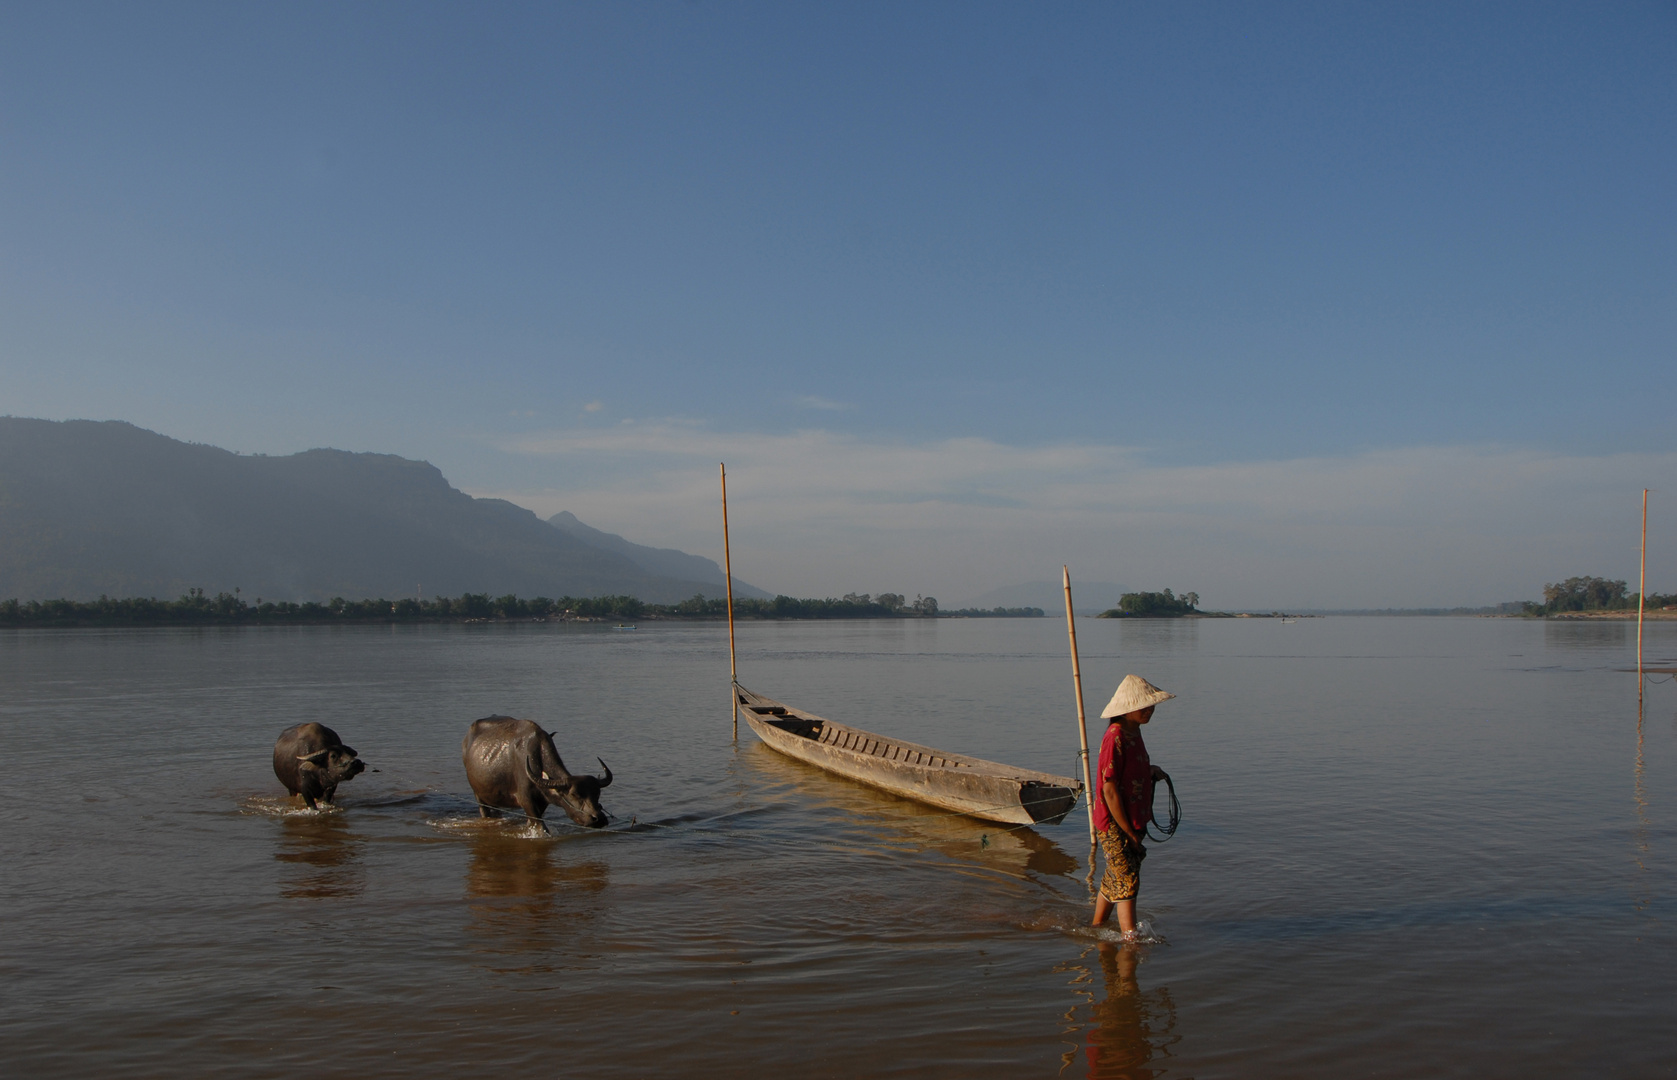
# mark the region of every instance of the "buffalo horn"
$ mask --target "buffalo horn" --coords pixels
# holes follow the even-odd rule
[[[599,785],[602,789],[610,785],[612,781],[612,773],[608,766],[604,763],[603,759],[597,758],[601,765],[604,773]]]
[[[544,786],[559,790],[568,790],[571,786],[571,780],[557,781],[550,778],[546,770],[539,769],[527,759],[525,764],[527,775],[531,781],[539,786]]]
[[[319,765],[330,755],[330,749],[326,749],[309,754],[301,755],[297,755],[298,760]]]

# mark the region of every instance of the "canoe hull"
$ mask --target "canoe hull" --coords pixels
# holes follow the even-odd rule
[[[1074,806],[1082,786],[1072,779],[1017,768],[893,739],[825,720],[740,688],[741,713],[764,744],[780,753],[866,785],[950,811],[1011,825],[1058,824]]]

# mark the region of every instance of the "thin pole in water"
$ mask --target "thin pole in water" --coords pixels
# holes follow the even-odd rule
[[[1638,608],[1637,649],[1639,688],[1639,702],[1642,695],[1642,688],[1644,680],[1643,667],[1643,621],[1646,586],[1646,545],[1648,489],[1644,489],[1642,495],[1642,518]]]
[[[1073,611],[1069,566],[1063,566],[1063,584],[1077,709],[1083,776],[1087,796],[1091,850],[1096,846],[1096,834],[1093,812],[1093,800],[1100,795],[1093,789],[1081,678]]]
[[[731,580],[731,556],[727,512],[725,463],[720,463],[721,490],[725,553],[725,571],[730,661],[730,691],[732,718],[733,738],[737,742],[738,709],[737,674],[734,621]]]

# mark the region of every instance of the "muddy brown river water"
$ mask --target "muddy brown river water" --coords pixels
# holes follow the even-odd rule
[[[726,633],[721,625],[505,626],[0,632],[0,1053],[8,1076],[1035,1076],[1158,1077],[1671,1076],[1677,1069],[1677,685],[1651,682],[1639,729],[1632,626],[1471,619],[1328,618],[1279,621],[1079,622],[1091,715],[1128,670],[1178,693],[1146,730],[1152,757],[1174,775],[1185,813],[1180,832],[1146,859],[1140,908],[1152,938],[1136,947],[1087,930],[1086,820],[1019,832],[918,807],[830,777],[729,734]],[[1063,623],[1043,620],[742,624],[741,682],[832,719],[1058,774],[1074,771],[1076,737]],[[467,722],[496,711],[538,719],[578,770],[604,757],[618,778],[602,799],[615,823],[598,833],[557,825],[552,837],[476,818],[458,755]],[[279,729],[308,718],[333,725],[374,769],[340,789],[340,809],[317,815],[286,806],[268,760]],[[1677,624],[1650,626],[1649,655],[1668,667],[1677,656]]]

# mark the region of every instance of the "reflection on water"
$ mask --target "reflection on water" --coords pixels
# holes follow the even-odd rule
[[[1544,620],[1544,641],[1546,647],[1564,649],[1623,649],[1634,626],[1632,622],[1624,620]]]
[[[1120,631],[1121,653],[1128,656],[1161,651],[1193,650],[1198,648],[1201,620],[1195,619],[1126,619],[1119,621]]]
[[[280,884],[281,895],[290,898],[339,898],[357,895],[364,890],[364,872],[359,862],[358,840],[352,835],[345,813],[333,811],[322,813],[294,813],[279,817],[281,833],[275,860],[295,868]]]
[[[1061,849],[1053,841],[1029,828],[1010,831],[1009,836],[1022,845],[1028,853],[1026,857],[1026,868],[1036,873],[1053,876],[1070,876],[1080,867],[1078,861]]]
[[[465,879],[466,894],[483,950],[495,954],[539,954],[552,950],[564,942],[579,920],[591,919],[597,909],[594,897],[608,885],[609,871],[603,862],[588,860],[569,861],[561,856],[562,843],[548,838],[534,838],[494,825],[483,829],[472,841],[472,852]],[[546,970],[541,964],[519,970]]]
[[[1088,1077],[1117,1080],[1149,1080],[1163,1070],[1153,1064],[1154,1057],[1168,1057],[1168,1047],[1175,1042],[1176,1012],[1167,987],[1144,994],[1136,975],[1142,947],[1133,944],[1117,945],[1102,941],[1098,947],[1106,997],[1090,1006],[1092,1023],[1086,1028],[1084,1052]]]
[[[1633,795],[1636,817],[1636,825],[1634,830],[1635,860],[1640,875],[1637,881],[1635,908],[1642,911],[1652,899],[1647,890],[1647,867],[1649,817],[1644,781],[1644,707],[1642,691],[1639,686],[1637,709],[1637,735],[1636,752],[1633,771]]]
[[[902,801],[778,756],[744,732],[734,744],[720,700],[726,628],[666,623],[629,635],[549,624],[380,630],[308,626],[187,636],[165,631],[0,633],[0,756],[11,765],[0,813],[0,896],[7,918],[0,1027],[10,1075],[51,1078],[334,1073],[365,1078],[555,1071],[632,1076],[1045,1076],[1279,1076],[1662,1075],[1673,1058],[1661,1036],[1677,981],[1677,871],[1666,807],[1677,798],[1677,686],[1649,681],[1640,757],[1629,696],[1635,637],[1620,626],[1503,620],[1351,618],[1082,624],[1079,643],[1099,642],[1105,681],[1134,669],[1181,695],[1182,717],[1148,739],[1194,792],[1183,834],[1149,858],[1143,906],[1171,942],[1130,948],[1088,929],[1083,806],[1061,826],[1014,830]],[[1075,767],[1063,627],[1050,620],[973,620],[896,627],[748,624],[741,633],[752,671],[776,650],[772,684],[837,716],[900,716],[920,740],[1019,763]],[[492,711],[566,717],[561,746],[603,755],[620,772],[611,805],[626,821],[600,832],[479,821],[458,763],[463,720]],[[345,810],[311,815],[279,795],[269,767],[276,716],[356,716],[354,741],[387,770],[356,779]],[[127,764],[100,780],[112,802],[80,803],[87,764],[38,733],[72,727]],[[1649,656],[1677,654],[1677,622],[1650,627]],[[1094,713],[1112,690],[1084,685]]]
[[[1008,826],[942,810],[878,790],[777,753],[760,743],[747,748],[739,758],[753,776],[756,790],[779,789],[779,794],[807,806],[829,808],[839,815],[845,834],[891,848],[930,851],[1012,876],[1033,874],[1059,878],[1075,874],[1082,865],[1048,837],[1030,827]]]

